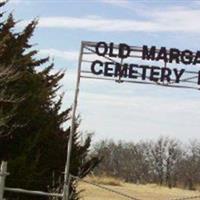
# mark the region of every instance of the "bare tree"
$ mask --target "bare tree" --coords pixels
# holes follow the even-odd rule
[[[178,186],[186,187],[190,189],[194,189],[200,182],[200,142],[195,141],[191,142],[189,146],[181,144],[178,140],[167,137],[161,137],[154,141],[141,141],[136,143],[130,142],[129,143],[125,142],[116,142],[105,140],[98,143],[94,145],[95,153],[104,158],[101,163],[94,173],[99,174],[103,174],[118,177],[123,179],[128,182],[139,183],[156,183],[162,185],[166,185],[170,188]]]

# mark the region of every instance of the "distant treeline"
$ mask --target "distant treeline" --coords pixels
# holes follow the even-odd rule
[[[190,189],[195,189],[196,186],[200,184],[200,141],[191,141],[187,144],[183,144],[178,140],[167,137],[161,137],[155,141],[141,141],[136,143],[130,142],[114,142],[110,140],[103,140],[99,142],[94,145],[93,153],[98,155],[102,157],[102,161],[99,165],[94,172],[97,175],[105,175],[117,177],[123,179],[124,181],[142,184],[150,183],[154,183],[162,185],[166,185],[171,188],[172,187],[182,187]]]

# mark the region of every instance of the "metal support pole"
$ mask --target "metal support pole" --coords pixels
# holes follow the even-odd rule
[[[81,72],[81,65],[83,50],[83,42],[81,42],[81,45],[79,58],[78,67],[77,76],[77,80],[76,84],[74,100],[72,110],[72,115],[70,133],[68,142],[67,157],[65,168],[64,177],[63,195],[63,200],[69,200],[69,195],[70,177],[70,162],[72,146],[74,131],[75,133],[76,112],[78,98],[80,82]]]
[[[0,200],[3,200],[3,197],[5,185],[5,181],[7,174],[8,176],[7,169],[7,162],[3,161],[2,160],[0,171]]]

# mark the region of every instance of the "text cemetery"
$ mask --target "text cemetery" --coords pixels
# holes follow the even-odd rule
[[[145,45],[142,48],[141,60],[152,61],[162,61],[163,63],[162,67],[152,65],[140,64],[133,63],[112,61],[106,62],[99,59],[93,61],[90,67],[91,72],[95,75],[99,76],[112,77],[116,77],[128,79],[135,79],[145,81],[145,80],[157,82],[169,82],[173,81],[175,83],[179,83],[183,77],[186,70],[179,66],[178,68],[172,67],[166,67],[166,63],[174,64],[191,65],[195,65],[200,64],[200,50],[195,53],[187,49],[182,51],[176,48],[172,48],[168,50],[164,47],[158,49],[154,46],[149,47]],[[131,56],[131,52],[134,51],[129,45],[122,43],[118,45],[118,49],[113,43],[98,42],[95,46],[95,52],[99,57],[106,56],[110,58],[117,58],[124,61]],[[200,73],[198,70],[197,74],[197,78],[196,83],[200,86]],[[189,65],[188,68],[192,68]]]

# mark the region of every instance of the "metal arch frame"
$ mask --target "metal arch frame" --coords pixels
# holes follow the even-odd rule
[[[89,71],[86,71],[84,70],[82,71],[81,72],[81,78],[97,79],[104,80],[109,80],[119,82],[135,83],[140,84],[157,85],[167,87],[177,88],[188,89],[193,89],[200,90],[200,86],[198,87],[183,85],[178,84],[180,85],[175,84],[174,80],[173,80],[169,83],[162,83],[156,82],[150,81],[152,82],[143,81],[139,81],[123,79],[120,77],[119,76],[120,81],[116,81],[118,80],[115,78],[110,78],[90,76],[89,75],[93,74]],[[190,74],[192,75],[188,77],[181,80],[180,82],[185,83],[196,83],[192,80],[198,77],[198,72],[194,71],[187,70],[186,69],[185,74],[190,75]],[[90,52],[83,52],[83,54],[92,54],[96,55],[96,53],[94,49],[91,49],[95,47],[97,43],[96,42],[92,42],[84,41],[83,43],[84,49],[88,50]],[[130,46],[131,52],[135,52],[143,54],[142,53],[143,50],[142,47],[134,46]],[[106,55],[107,56],[100,56],[114,63],[120,63],[118,62]],[[142,55],[138,56],[139,55],[130,54],[129,58],[142,58]],[[82,60],[83,63],[92,63],[92,61],[88,60]],[[118,49],[118,45],[114,45],[114,49]],[[164,67],[167,67],[167,63],[165,61],[164,63]],[[156,49],[156,53],[158,53],[160,49]],[[169,51],[167,51],[167,54],[169,54]],[[147,79],[150,79],[150,77],[147,77]],[[122,65],[123,61],[123,59],[121,62]],[[142,74],[137,73],[140,75]],[[195,55],[195,53],[192,54]]]
[[[97,77],[93,76],[85,75],[86,74],[93,74],[89,71],[81,70],[82,63],[90,63],[93,61],[85,60],[83,59],[83,55],[86,54],[96,54],[95,50],[93,48],[96,46],[97,42],[82,41],[81,44],[79,58],[78,63],[77,78],[76,82],[75,93],[72,108],[72,115],[70,133],[68,142],[67,153],[67,157],[65,167],[64,177],[63,196],[63,200],[69,200],[69,196],[70,176],[70,164],[72,147],[73,137],[75,130],[76,111],[78,102],[78,98],[80,85],[80,78],[93,79],[105,80],[114,81],[120,83],[124,82],[129,83],[143,84],[150,85],[157,85],[163,87],[168,87],[184,89],[193,89],[200,90],[200,88],[191,86],[177,85],[173,84],[176,83],[173,81],[169,83],[148,82],[142,81],[134,81],[123,79],[119,76],[118,79],[114,78]],[[192,76],[181,80],[181,82],[188,83],[195,83],[192,80],[198,77],[198,72],[192,71],[185,71],[185,73],[189,74],[193,75]],[[131,52],[142,52],[142,48],[140,47],[134,46],[130,46]],[[107,60],[114,62],[112,63],[117,63],[117,61],[116,61],[111,58],[107,56],[101,56],[103,57]],[[141,56],[135,55],[131,55],[128,57],[135,58],[141,58]],[[119,45],[114,45],[114,49],[118,49]],[[164,63],[164,67],[166,67],[168,63]],[[156,49],[156,53],[159,52],[159,49]],[[121,60],[121,65],[123,64],[123,60]],[[87,52],[83,52],[86,48]]]

